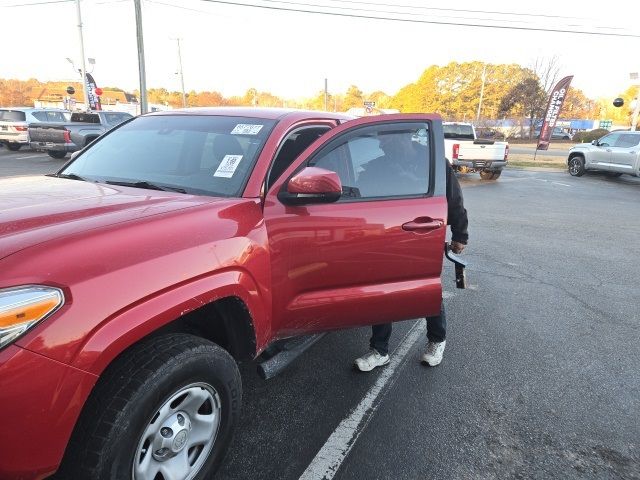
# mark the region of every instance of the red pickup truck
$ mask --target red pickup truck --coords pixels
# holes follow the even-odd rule
[[[78,153],[55,175],[0,179],[0,409],[4,415],[0,436],[0,479],[40,479],[57,472],[65,479],[207,479],[220,465],[239,417],[242,389],[236,361],[279,355],[272,347],[288,339],[328,331],[436,314],[440,310],[442,255],[446,227],[445,162],[442,122],[438,115],[396,114],[355,119],[334,113],[271,109],[217,108],[164,112],[140,116],[118,126]],[[404,171],[406,148],[411,148],[420,164]],[[405,150],[380,149],[380,138],[385,135]],[[385,175],[362,175],[374,163]]]

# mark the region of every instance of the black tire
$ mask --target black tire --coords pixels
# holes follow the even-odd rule
[[[584,161],[584,157],[578,155],[570,158],[568,162],[568,170],[571,176],[580,177],[585,173]]]
[[[11,151],[17,151],[21,149],[22,145],[18,143],[7,143],[7,148]]]
[[[483,170],[479,172],[479,173],[482,180],[491,180],[498,177],[493,177],[496,172],[489,170]]]
[[[63,151],[57,151],[49,150],[47,152],[50,157],[56,159],[62,159],[66,157],[67,152]]]
[[[494,170],[492,179],[496,180],[497,179],[501,176],[502,170],[497,170],[499,171],[495,171]]]
[[[240,412],[242,391],[240,375],[235,361],[224,349],[202,338],[185,334],[172,334],[147,340],[132,348],[116,360],[101,377],[84,408],[66,452],[58,478],[74,479],[117,480],[133,478],[134,460],[150,455],[153,462],[157,451],[150,453],[152,443],[143,443],[143,432],[148,432],[150,426],[159,431],[152,435],[156,438],[164,421],[159,409],[171,405],[170,411],[187,409],[181,405],[185,397],[171,398],[186,388],[201,388],[204,393],[209,391],[200,385],[211,387],[217,395],[211,407],[220,406],[218,430],[212,433],[209,452],[195,447],[196,459],[191,465],[201,464],[194,479],[203,480],[211,477],[220,465],[229,446]],[[188,436],[182,435],[179,447],[185,455]],[[142,452],[140,458],[135,454],[137,450]],[[198,413],[206,404],[197,407]]]

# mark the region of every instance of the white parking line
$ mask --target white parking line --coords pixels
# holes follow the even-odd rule
[[[39,158],[46,158],[45,155],[41,154],[37,155],[35,155],[25,156],[13,157],[16,159],[22,159]]]
[[[426,330],[426,320],[419,320],[414,324],[401,343],[392,354],[390,363],[383,368],[382,372],[375,383],[348,417],[341,422],[328,439],[301,476],[299,480],[329,480],[333,478],[350,451],[363,431],[380,404],[379,398],[385,387],[392,378],[398,366],[402,364],[405,357],[415,343]]]
[[[567,187],[571,187],[573,185],[566,184],[559,182],[550,182],[557,185],[559,185]]]

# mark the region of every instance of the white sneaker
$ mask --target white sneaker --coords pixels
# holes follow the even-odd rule
[[[426,353],[423,354],[421,359],[422,363],[432,367],[439,365],[441,363],[446,344],[446,340],[441,342],[428,342],[427,346]]]
[[[367,372],[372,370],[377,367],[385,365],[389,363],[390,359],[389,355],[382,355],[375,350],[376,349],[371,349],[368,353],[359,358],[355,359],[355,365],[359,370],[363,372]]]

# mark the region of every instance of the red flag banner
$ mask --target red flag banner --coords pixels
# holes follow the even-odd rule
[[[573,76],[567,76],[560,80],[553,89],[550,96],[547,107],[544,120],[540,130],[540,136],[538,141],[537,150],[547,150],[550,142],[551,136],[555,126],[570,85]]]
[[[551,139],[551,135],[558,119],[562,105],[569,89],[573,75],[569,75],[558,82],[551,92],[547,106],[547,110],[545,114],[540,131],[540,136],[536,150],[547,150],[549,147],[549,142]]]
[[[97,86],[95,81],[91,74],[87,72],[86,75],[87,93],[89,105],[88,104],[89,110],[102,110],[101,105],[100,98],[96,92]]]

